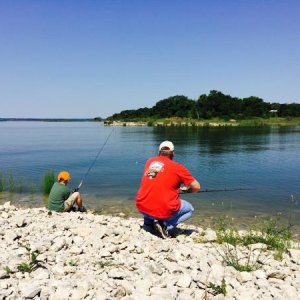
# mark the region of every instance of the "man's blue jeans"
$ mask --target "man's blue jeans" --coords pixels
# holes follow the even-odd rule
[[[162,220],[168,231],[173,229],[179,224],[189,219],[192,215],[194,211],[194,209],[192,205],[188,202],[184,200],[180,199],[181,203],[181,207],[180,208],[174,215],[167,219]],[[142,214],[144,215],[144,224],[147,225],[151,225],[153,224],[153,220],[157,219],[146,214]]]

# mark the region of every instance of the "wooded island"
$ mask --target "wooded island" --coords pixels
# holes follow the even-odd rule
[[[273,103],[266,102],[262,99],[258,97],[252,96],[242,99],[228,95],[225,95],[221,92],[212,89],[208,95],[204,94],[199,97],[196,101],[182,95],[173,96],[159,101],[151,108],[146,107],[137,109],[125,110],[118,113],[114,114],[106,119],[106,124],[111,124],[116,121],[123,122],[138,122],[147,123],[147,125],[154,125],[158,123],[179,125],[177,123],[202,124],[206,124],[210,122],[228,123],[244,125],[285,124],[295,125],[300,124],[300,104],[296,103],[287,104]]]

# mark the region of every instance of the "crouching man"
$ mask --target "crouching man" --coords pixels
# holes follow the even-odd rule
[[[140,187],[137,193],[135,200],[137,208],[144,216],[144,225],[147,229],[152,227],[156,229],[159,234],[163,239],[174,234],[174,230],[178,224],[190,218],[194,210],[193,206],[188,202],[179,198],[179,192],[196,192],[200,190],[200,184],[182,164],[172,161],[175,153],[173,143],[169,141],[165,141],[160,144],[159,149],[158,156],[149,158],[145,165]]]

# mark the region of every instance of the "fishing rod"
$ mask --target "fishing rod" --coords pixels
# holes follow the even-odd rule
[[[109,139],[113,132],[115,128],[113,127],[110,133],[107,137],[105,141],[102,145],[100,149],[95,157],[93,161],[86,172],[79,184],[77,188],[75,188],[75,191],[78,191],[82,185],[83,183],[83,182],[94,165],[97,160],[99,156],[103,150]]]
[[[200,193],[211,192],[229,192],[240,191],[249,190],[253,190],[253,188],[225,188],[223,189],[205,189],[197,191]]]
[[[253,188],[225,188],[223,189],[203,189],[196,192],[196,193],[200,193],[215,192],[229,192],[240,191],[249,190],[253,190]],[[180,194],[184,194],[189,193],[191,192],[185,192],[183,189],[182,191],[181,189]]]

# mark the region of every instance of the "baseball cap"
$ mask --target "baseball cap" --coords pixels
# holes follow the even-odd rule
[[[69,181],[71,178],[70,173],[66,171],[61,171],[58,175],[58,181],[62,180]]]
[[[165,147],[168,148],[169,148],[170,151],[174,151],[174,144],[172,142],[168,141],[165,141],[161,143],[159,147],[159,151],[161,151],[161,149]]]

